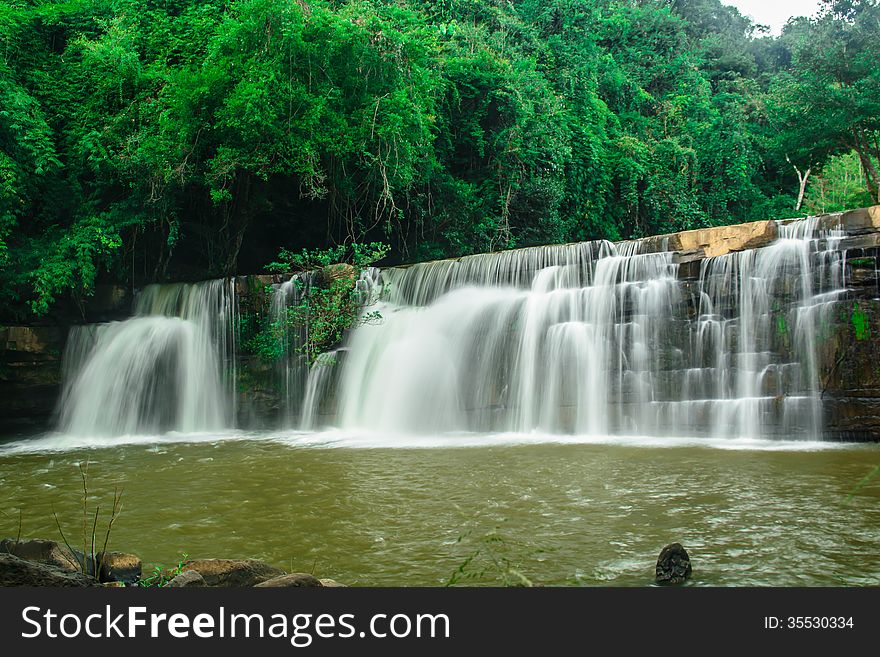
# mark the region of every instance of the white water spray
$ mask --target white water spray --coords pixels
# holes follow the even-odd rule
[[[349,433],[438,435],[464,432],[580,436],[656,436],[732,438],[820,438],[823,426],[817,355],[826,313],[845,290],[843,231],[820,232],[815,218],[778,225],[779,238],[767,246],[703,260],[698,277],[680,281],[676,253],[641,251],[662,246],[662,241],[613,243],[597,242],[524,249],[366,272],[357,283],[367,312],[382,317],[354,328],[341,348],[309,364],[304,355],[305,327],[286,318],[314,282],[307,273],[275,286],[268,319],[281,330],[284,350],[277,370],[284,403],[281,425],[310,431],[334,425]],[[81,436],[217,430],[235,424],[236,302],[230,281],[212,281],[195,285],[150,285],[138,298],[135,317],[127,321],[72,329],[65,358],[65,386],[60,409],[60,429]]]
[[[522,250],[430,263],[382,272],[390,288],[377,308],[384,321],[353,331],[339,389],[339,424],[344,430],[394,433],[502,432],[595,435],[704,435],[709,430],[717,437],[819,437],[823,425],[815,351],[822,314],[842,291],[843,254],[834,250],[839,234],[819,235],[815,219],[779,225],[780,238],[767,247],[704,260],[696,288],[697,302],[689,305],[671,252],[639,253],[640,243],[591,243]],[[696,306],[698,317],[688,314]]]
[[[135,308],[136,316],[127,321],[73,328],[70,333],[65,361],[65,384],[59,408],[59,428],[66,433],[79,436],[106,436],[160,433],[171,430],[188,432],[219,430],[232,425],[235,409],[230,387],[234,379],[235,334],[234,329],[235,301],[231,281],[219,280],[204,283],[148,286],[139,296]]]

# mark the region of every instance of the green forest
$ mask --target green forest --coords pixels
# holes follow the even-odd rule
[[[262,271],[283,250],[319,249],[379,241],[391,247],[385,262],[408,262],[530,245],[603,238],[615,240],[707,226],[840,210],[877,203],[880,182],[880,8],[875,0],[825,0],[817,16],[792,19],[778,38],[717,0],[3,0],[0,6],[0,319],[31,321],[61,301],[82,303],[100,282],[137,286],[164,280],[193,280]]]

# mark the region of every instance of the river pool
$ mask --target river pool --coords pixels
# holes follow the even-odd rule
[[[665,544],[679,540],[689,551],[694,568],[693,585],[777,586],[880,585],[880,477],[853,492],[880,459],[880,446],[764,441],[713,441],[634,438],[553,440],[538,436],[453,436],[435,439],[288,433],[262,434],[239,433],[115,439],[102,443],[53,436],[0,443],[1,534],[15,537],[20,509],[23,536],[59,539],[53,507],[71,544],[82,544],[82,490],[78,464],[88,462],[89,510],[100,504],[103,524],[115,487],[124,488],[124,506],[111,534],[110,548],[139,554],[148,566],[174,564],[182,557],[254,557],[292,571],[308,571],[352,585],[397,586],[517,582],[524,578],[538,585],[650,585],[657,555]]]

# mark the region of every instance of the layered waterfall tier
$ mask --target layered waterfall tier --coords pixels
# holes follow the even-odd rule
[[[59,428],[66,433],[83,436],[107,436],[137,434],[154,434],[172,430],[187,432],[219,430],[231,425],[234,417],[234,396],[229,389],[235,377],[235,349],[233,325],[235,305],[232,288],[227,281],[210,281],[202,284],[149,285],[136,299],[135,317],[125,321],[75,327],[70,332],[65,358],[65,383],[59,407]]]
[[[673,252],[639,253],[642,243],[593,243],[521,250],[383,271],[379,284],[387,287],[378,309],[384,321],[355,329],[349,343],[339,391],[338,425],[346,429],[397,433],[488,432],[667,435],[766,436],[819,437],[822,423],[815,349],[824,311],[842,290],[842,257],[835,247],[836,233],[819,230],[815,219],[779,226],[779,238],[769,246],[705,259],[694,290],[681,285]]]

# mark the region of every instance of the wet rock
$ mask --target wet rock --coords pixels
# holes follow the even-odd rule
[[[666,235],[648,237],[640,241],[651,251],[662,251],[671,250],[687,254],[692,253],[696,257],[713,257],[737,251],[765,246],[777,238],[777,227],[775,222],[766,220],[742,224],[698,229]]]
[[[349,281],[353,284],[357,278],[357,273],[354,267],[347,263],[339,263],[326,266],[320,271],[319,282],[327,286],[334,281],[341,280]]]
[[[328,578],[322,578],[318,580],[323,587],[347,587],[347,585],[338,582],[332,579]]]
[[[292,573],[273,578],[257,584],[256,587],[269,588],[304,587],[319,587],[323,586],[320,580],[309,574],[305,573]]]
[[[692,568],[688,553],[680,543],[674,543],[664,547],[660,554],[656,565],[655,580],[658,584],[673,585],[682,583],[692,575]]]
[[[139,557],[135,555],[119,552],[107,552],[107,554],[101,553],[96,554],[96,560],[100,567],[100,582],[122,582],[125,584],[133,584],[140,579],[142,572],[142,563]]]
[[[0,553],[0,586],[7,587],[88,587],[101,586],[94,579],[79,572],[65,570],[56,566],[23,559],[8,553]]]
[[[26,433],[47,427],[60,391],[61,381],[61,354],[66,338],[66,328],[52,327],[0,326],[0,433],[14,434],[21,431]]]
[[[822,216],[819,220],[826,219],[823,223],[823,227],[833,228],[840,224],[849,231],[856,232],[865,232],[874,231],[880,228],[880,206],[875,205],[870,207],[852,210],[845,212]]]
[[[77,572],[81,570],[81,558],[73,554],[66,548],[51,540],[37,539],[32,539],[16,541],[15,539],[6,539],[0,542],[0,553],[10,554],[28,561],[53,566],[69,572]]]
[[[167,583],[167,587],[205,587],[206,585],[205,579],[196,570],[188,570],[177,575]]]
[[[196,571],[203,577],[207,586],[214,587],[250,587],[260,583],[286,574],[284,571],[257,560],[247,559],[203,559],[187,561],[182,567],[183,571]]]

